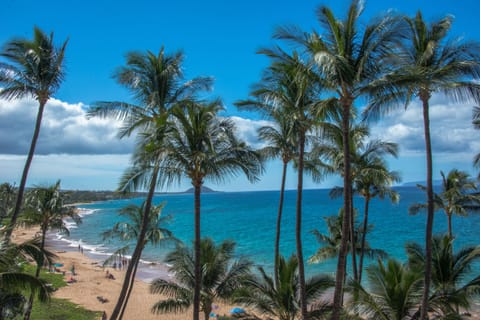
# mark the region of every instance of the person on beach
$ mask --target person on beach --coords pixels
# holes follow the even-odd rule
[[[72,275],[76,275],[75,272],[75,265],[72,263],[71,269],[71,273]]]

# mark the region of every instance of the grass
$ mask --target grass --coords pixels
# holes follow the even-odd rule
[[[31,318],[33,320],[95,320],[101,318],[101,312],[87,310],[67,300],[63,299],[58,299],[52,298],[49,302],[45,303],[39,303],[37,300],[35,304],[34,302]]]
[[[44,269],[42,269],[40,273],[40,278],[44,280],[46,283],[51,284],[52,287],[56,289],[66,286],[67,284],[64,280],[63,275],[56,273],[50,273],[48,272]],[[23,267],[23,272],[33,275],[35,275],[36,266],[31,264],[25,264]]]
[[[87,310],[82,307],[64,299],[51,298],[48,302],[42,303],[35,299],[33,306],[31,317],[32,320],[95,320],[101,318],[101,312]],[[49,273],[44,270],[42,270],[39,277],[47,283],[51,285],[54,290],[66,286],[63,275],[56,273]],[[23,266],[23,271],[33,275],[35,274],[36,266],[28,264]]]

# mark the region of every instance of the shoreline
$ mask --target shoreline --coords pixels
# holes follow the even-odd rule
[[[53,292],[52,298],[66,299],[89,310],[101,312],[105,311],[109,317],[115,305],[123,283],[125,271],[102,266],[103,261],[96,255],[91,256],[85,248],[83,253],[71,245],[67,245],[65,241],[53,239],[49,236],[46,242],[46,247],[56,255],[54,262],[62,265],[56,268],[63,273],[66,281],[73,277],[76,281]],[[150,293],[149,282],[141,279],[142,271],[145,278],[155,275],[152,279],[159,278],[157,264],[150,268],[139,270],[136,277],[135,284],[126,309],[124,319],[158,320],[183,320],[191,317],[192,308],[183,313],[155,314],[150,312],[151,307],[160,300],[168,298],[164,296]],[[27,229],[21,228],[14,231],[13,241],[20,242],[32,239],[38,230],[34,228]],[[229,310],[235,306],[219,303],[215,303],[220,307],[215,311],[220,315],[229,315]],[[106,277],[107,270],[116,279],[110,279]],[[73,264],[75,268],[75,275],[72,275],[71,268]]]

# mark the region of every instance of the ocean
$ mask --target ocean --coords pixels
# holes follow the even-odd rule
[[[237,243],[236,254],[250,259],[268,271],[272,271],[276,220],[279,196],[279,191],[253,191],[251,192],[219,192],[202,194],[201,202],[201,227],[202,237],[211,237],[217,242],[230,238]],[[366,237],[372,248],[380,248],[386,251],[390,257],[405,261],[406,257],[404,246],[406,242],[417,242],[423,245],[426,216],[424,212],[412,217],[408,212],[408,208],[411,204],[425,202],[425,193],[414,187],[397,187],[401,201],[394,205],[388,200],[373,199],[370,204],[369,221],[374,227]],[[118,209],[133,203],[140,205],[144,199],[137,199],[117,200],[80,205],[83,223],[77,226],[67,220],[70,231],[69,237],[56,234],[53,240],[56,246],[62,246],[75,250],[80,245],[86,254],[97,260],[104,260],[111,253],[126,244],[117,240],[103,240],[101,233],[126,218],[118,216]],[[304,190],[303,207],[302,235],[305,260],[314,254],[320,246],[311,232],[314,228],[325,234],[327,230],[324,217],[337,214],[343,203],[342,198],[334,199],[329,198],[329,189]],[[193,194],[163,194],[154,196],[154,204],[166,203],[161,214],[173,216],[167,227],[177,238],[192,246],[193,235]],[[141,279],[149,281],[157,277],[171,276],[163,262],[163,257],[174,248],[170,245],[157,247],[147,246],[143,252],[142,258],[144,262],[138,274]],[[480,214],[473,213],[466,217],[453,217],[453,231],[456,238],[454,244],[455,249],[468,245],[480,245]],[[295,253],[295,212],[296,190],[286,191],[281,238],[281,251],[284,256],[289,256]],[[336,258],[316,264],[306,264],[306,275],[311,276],[318,273],[334,273],[336,266]],[[443,234],[447,232],[447,220],[444,212],[440,211],[435,214],[434,234]],[[358,210],[358,222],[362,222],[364,199],[356,196],[353,203]],[[480,273],[480,264],[476,264],[474,270],[476,274]],[[133,250],[134,244],[129,247]]]

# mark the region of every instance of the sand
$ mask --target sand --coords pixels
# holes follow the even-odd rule
[[[76,304],[80,305],[89,310],[96,311],[105,311],[108,316],[112,312],[121,289],[122,284],[125,271],[115,270],[111,268],[102,268],[102,261],[97,261],[77,251],[65,251],[50,247],[47,240],[47,247],[58,256],[54,261],[64,265],[58,270],[65,273],[65,280],[69,280],[72,276],[71,271],[71,265],[75,266],[75,282],[59,289],[53,295],[53,297],[67,299]],[[184,313],[180,314],[168,314],[156,315],[151,313],[150,310],[154,303],[165,298],[164,296],[150,294],[149,289],[149,283],[137,279],[125,312],[124,319],[152,320],[178,320],[191,319],[191,309]],[[14,232],[14,242],[21,242],[32,238],[38,230],[34,229],[19,229]],[[225,305],[218,303],[219,308],[215,311],[221,315],[228,315],[230,310],[233,306]],[[106,270],[115,276],[115,280],[106,278]],[[108,302],[102,303],[97,297],[103,297]]]

